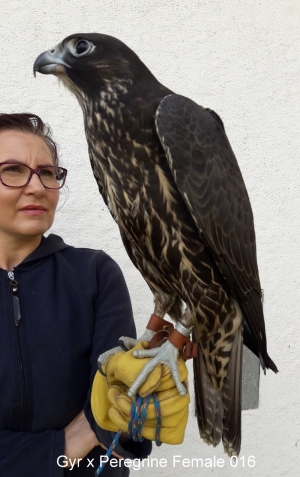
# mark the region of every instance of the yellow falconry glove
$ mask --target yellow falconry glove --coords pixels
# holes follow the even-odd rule
[[[132,349],[126,352],[122,350],[109,358],[103,367],[106,377],[97,372],[95,376],[92,389],[91,402],[92,411],[96,422],[101,428],[112,431],[127,431],[130,417],[130,412],[133,399],[127,395],[128,390],[150,358],[139,359],[133,356],[133,351],[147,348],[148,342],[140,342]],[[139,389],[138,394],[143,398],[155,392],[160,405],[161,419],[160,441],[169,444],[180,444],[183,440],[188,417],[189,394],[180,397],[170,371],[167,365],[158,364],[148,376],[146,380]],[[147,409],[147,415],[142,430],[142,436],[150,440],[156,441],[156,412],[152,396]],[[187,378],[188,372],[184,360],[179,357],[178,362],[181,383],[185,382],[187,387]]]

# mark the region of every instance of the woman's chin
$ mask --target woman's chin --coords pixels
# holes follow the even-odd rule
[[[38,220],[30,218],[32,220],[26,220],[24,224],[24,222],[19,224],[17,232],[25,237],[33,236],[39,236],[44,234],[51,226],[53,222],[54,221],[44,220]]]
[[[43,235],[50,227],[51,226],[47,226],[40,224],[35,224],[35,226],[32,226],[20,229],[12,233],[13,236],[18,237],[19,240],[22,240],[22,237],[26,243],[30,237],[31,238],[34,239]]]

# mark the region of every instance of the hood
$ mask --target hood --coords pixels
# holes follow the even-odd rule
[[[34,261],[42,259],[56,252],[63,250],[67,248],[73,248],[73,247],[65,243],[61,237],[54,234],[50,234],[47,238],[43,236],[40,244],[35,250],[22,261],[16,268],[21,269],[25,268]]]

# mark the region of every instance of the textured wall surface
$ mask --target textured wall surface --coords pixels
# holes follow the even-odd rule
[[[82,114],[75,98],[58,83],[55,77],[38,75],[35,80],[32,73],[33,62],[38,54],[54,45],[70,34],[78,32],[101,32],[117,36],[134,49],[161,82],[177,92],[187,96],[202,105],[216,110],[224,121],[227,133],[237,157],[249,192],[255,218],[260,275],[265,297],[264,304],[269,352],[280,370],[279,374],[260,375],[259,409],[242,412],[243,437],[241,457],[236,468],[232,467],[221,447],[214,449],[200,441],[191,403],[191,413],[184,443],[178,447],[165,446],[154,450],[152,457],[167,459],[167,466],[133,471],[131,475],[188,476],[295,477],[299,475],[300,459],[300,403],[299,360],[300,342],[299,319],[300,251],[299,242],[300,190],[299,149],[300,77],[300,0],[179,0],[175,1],[159,0],[140,1],[110,0],[74,0],[55,2],[40,0],[11,0],[0,4],[0,84],[1,112],[31,111],[38,114],[52,126],[64,165],[69,169],[68,190],[62,193],[61,204],[52,231],[62,235],[67,242],[77,245],[104,249],[118,261],[125,275],[132,299],[139,334],[152,311],[152,297],[146,285],[127,257],[120,240],[117,228],[101,199],[91,172],[83,128]],[[206,468],[183,467],[179,461],[173,468],[173,455],[189,458],[203,458]],[[218,467],[216,461],[204,460],[224,458],[224,468]],[[254,456],[255,466],[250,468],[248,460],[249,456]]]

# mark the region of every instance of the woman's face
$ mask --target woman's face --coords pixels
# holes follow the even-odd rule
[[[26,186],[19,188],[14,188],[6,187],[0,181],[0,237],[7,236],[19,239],[40,236],[49,229],[53,223],[55,212],[59,197],[59,190],[55,190],[45,189],[40,180],[37,174],[33,174],[30,181]],[[10,130],[0,131],[0,163],[10,160],[19,161],[35,169],[39,166],[48,166],[53,165],[53,159],[50,151],[43,139],[33,134]],[[43,210],[21,210],[25,207],[30,205],[43,207]]]

